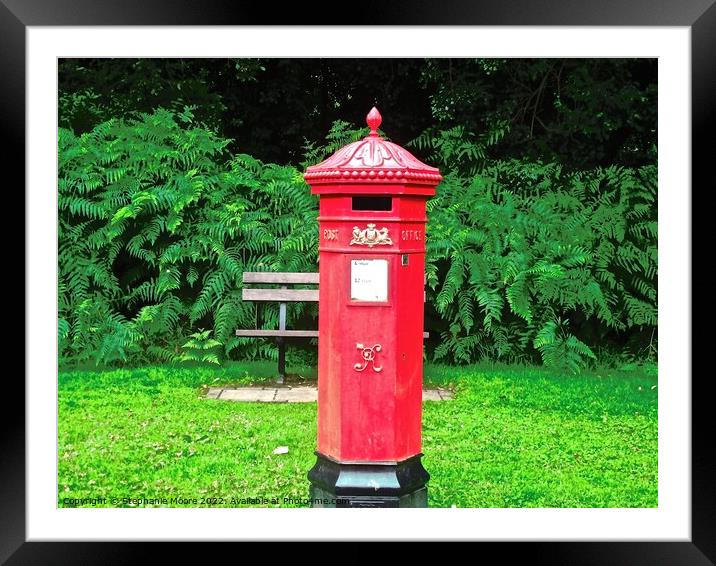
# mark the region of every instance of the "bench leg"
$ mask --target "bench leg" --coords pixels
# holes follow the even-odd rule
[[[284,338],[280,337],[277,340],[279,349],[278,356],[278,372],[279,374],[278,383],[283,383],[285,378],[285,342]],[[286,303],[282,302],[279,306],[279,329],[283,331],[286,329]],[[282,285],[281,288],[286,289],[287,285]]]
[[[283,383],[286,375],[285,364],[285,350],[286,346],[284,338],[277,338],[278,348],[278,374],[279,374],[277,382],[279,383]]]

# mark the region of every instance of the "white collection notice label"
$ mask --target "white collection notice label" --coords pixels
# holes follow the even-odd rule
[[[380,259],[361,259],[357,260],[351,260],[351,300],[371,302],[386,302],[388,295],[388,260]]]

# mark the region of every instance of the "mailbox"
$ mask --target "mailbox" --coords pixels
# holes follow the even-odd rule
[[[438,170],[419,161],[405,149],[378,136],[377,129],[383,120],[375,107],[366,117],[370,132],[366,138],[342,148],[320,164],[308,168],[304,176],[313,193],[320,195],[319,224],[318,415],[317,462],[309,472],[312,506],[365,507],[427,507],[427,473],[421,463],[421,440],[426,202],[442,178]]]

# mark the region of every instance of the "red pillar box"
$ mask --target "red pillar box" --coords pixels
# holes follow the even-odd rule
[[[441,179],[439,171],[422,163],[401,147],[378,136],[377,130],[382,118],[374,107],[366,118],[371,131],[365,139],[343,147],[325,161],[306,170],[305,178],[314,194],[320,195],[318,397],[318,437],[317,462],[309,473],[313,506],[366,507],[426,507],[428,474],[421,464],[421,428],[426,202]]]

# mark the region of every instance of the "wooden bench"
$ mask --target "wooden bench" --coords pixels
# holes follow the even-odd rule
[[[317,285],[319,281],[319,273],[304,273],[244,272],[242,279],[244,284],[279,284],[281,288],[243,288],[242,293],[242,301],[279,301],[279,330],[243,329],[236,330],[236,336],[243,337],[271,337],[276,339],[279,348],[278,363],[279,382],[283,382],[285,375],[285,338],[309,338],[318,337],[318,330],[286,330],[286,306],[288,301],[304,301],[319,302],[319,289],[289,289],[288,285],[299,284],[312,284]]]
[[[318,330],[292,330],[286,329],[286,302],[304,301],[319,302],[319,289],[290,289],[288,285],[302,284],[319,285],[319,273],[315,272],[306,273],[244,272],[242,278],[243,284],[269,284],[280,285],[280,288],[242,288],[242,301],[279,301],[279,330],[251,329],[237,329],[235,335],[239,337],[252,337],[275,338],[279,348],[278,362],[279,384],[285,379],[285,340],[289,338],[318,338]],[[425,331],[422,337],[426,338],[430,335]]]

